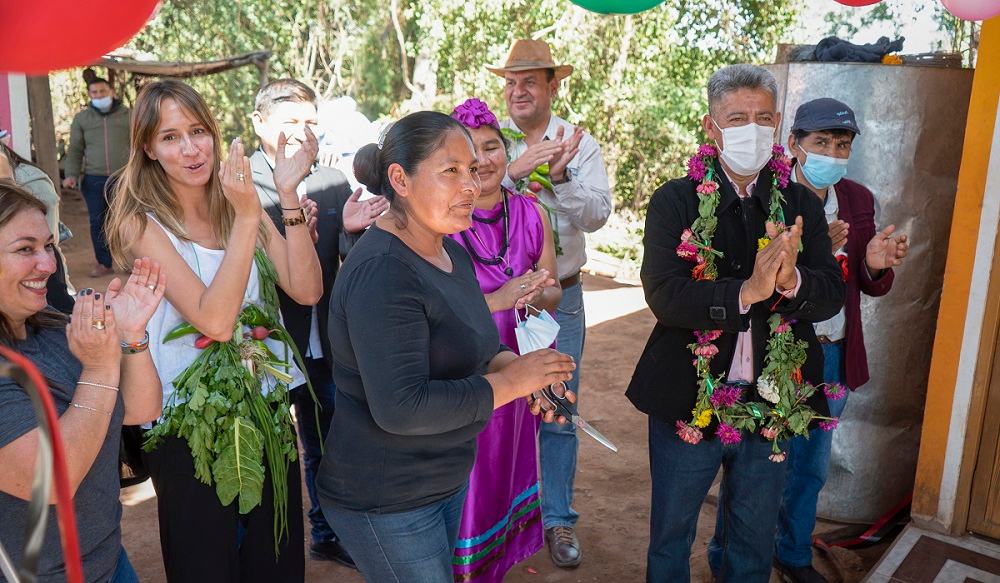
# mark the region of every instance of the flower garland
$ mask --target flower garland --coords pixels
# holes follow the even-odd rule
[[[806,359],[807,342],[794,338],[790,322],[775,312],[768,320],[770,330],[764,369],[757,381],[757,392],[764,402],[744,400],[744,388],[724,384],[724,375],[713,376],[709,365],[720,349],[713,343],[722,335],[722,330],[694,330],[695,341],[687,346],[695,357],[693,363],[697,372],[698,394],[690,422],[676,421],[677,434],[685,443],[698,444],[703,437],[702,430],[716,420],[718,424],[716,435],[725,446],[740,443],[744,431],[757,432],[772,443],[771,462],[783,462],[787,455],[778,444],[794,435],[807,435],[810,422],[820,418],[820,427],[829,431],[837,427],[838,419],[818,416],[805,402],[820,388],[803,381],[801,369]],[[691,273],[693,280],[714,281],[719,276],[716,262],[723,254],[711,246],[719,222],[715,214],[721,197],[714,162],[719,152],[714,145],[704,144],[688,162],[688,177],[697,183],[698,217],[682,234],[676,252],[679,257],[694,263]],[[791,171],[791,163],[782,146],[775,144],[768,167],[772,171],[770,204],[767,221],[769,236],[758,240],[758,251],[785,230],[784,199],[781,189],[787,187]],[[841,385],[820,385],[830,399],[841,399],[846,393]]]

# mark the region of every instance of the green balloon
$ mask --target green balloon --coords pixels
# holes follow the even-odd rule
[[[632,14],[641,12],[649,9],[663,2],[663,0],[570,0],[575,4],[585,9],[595,12],[606,14]]]

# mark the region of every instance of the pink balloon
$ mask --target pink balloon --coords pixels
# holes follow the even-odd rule
[[[1000,14],[1000,0],[942,0],[943,5],[950,13],[959,18],[965,20],[972,20],[976,21],[989,19]]]
[[[859,7],[868,6],[879,2],[882,0],[834,0],[843,5],[854,7]]]

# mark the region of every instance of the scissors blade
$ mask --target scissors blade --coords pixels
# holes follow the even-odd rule
[[[618,448],[608,439],[604,436],[584,419],[578,415],[573,415],[571,419],[574,424],[600,443],[614,452],[618,453]]]

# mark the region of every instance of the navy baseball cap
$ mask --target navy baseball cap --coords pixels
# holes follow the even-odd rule
[[[844,103],[831,98],[820,98],[801,104],[797,109],[791,131],[800,130],[809,132],[842,129],[849,130],[858,135],[861,133],[855,117],[854,111]]]

